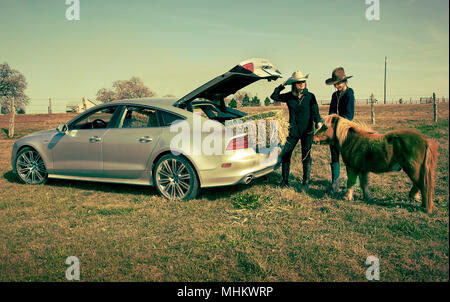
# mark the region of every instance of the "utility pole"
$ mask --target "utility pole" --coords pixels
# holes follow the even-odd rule
[[[437,121],[437,111],[436,96],[434,92],[433,93],[433,105],[434,119],[433,119],[436,124]]]
[[[386,72],[387,62],[387,58],[385,55],[385,64],[384,79],[384,104],[386,104]]]

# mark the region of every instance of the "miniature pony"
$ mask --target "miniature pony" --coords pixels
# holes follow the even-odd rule
[[[324,117],[324,125],[315,132],[314,139],[315,143],[334,145],[338,147],[347,170],[347,192],[344,199],[353,200],[353,187],[358,176],[365,200],[371,200],[368,188],[368,172],[379,173],[404,170],[412,181],[413,185],[409,193],[410,198],[417,199],[420,190],[422,201],[422,205],[430,214],[433,210],[434,177],[438,154],[438,146],[436,142],[425,137],[417,131],[409,130],[396,130],[381,134],[376,132],[364,125],[350,121],[335,114]]]

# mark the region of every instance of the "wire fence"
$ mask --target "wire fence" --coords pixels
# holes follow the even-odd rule
[[[82,98],[71,97],[69,98],[32,98],[29,105],[26,106],[25,113],[34,114],[50,113],[50,108],[52,113],[64,113],[68,112],[78,103],[82,109]],[[433,103],[433,97],[410,96],[412,97],[405,97],[391,98],[386,100],[386,104],[428,104]],[[319,105],[329,105],[331,101],[329,98],[319,97],[317,101]],[[370,104],[370,98],[365,99],[355,99],[355,104],[360,105]],[[449,103],[449,97],[436,97],[436,103]],[[376,99],[375,104],[380,105],[384,104],[384,100],[380,100]],[[91,100],[90,98],[86,98],[86,100]],[[282,104],[273,104],[277,106]],[[100,103],[94,101],[96,104]]]
[[[415,98],[409,97],[411,98],[402,98],[396,99],[386,100],[386,104],[426,104],[433,103],[433,98],[431,97],[423,97]],[[355,104],[371,104],[370,99],[368,98],[366,99],[355,99]],[[449,98],[442,97],[440,98],[436,98],[436,103],[449,103]],[[331,101],[329,99],[325,100],[322,99],[317,101],[321,105],[329,105]],[[384,104],[384,102],[385,101],[376,99],[374,104]]]
[[[76,107],[83,108],[83,97],[69,97],[65,98],[31,98],[29,104],[25,108],[25,113],[30,114],[36,114],[49,113],[51,109],[51,113],[64,113],[69,112]],[[89,98],[84,99],[91,101],[93,100]],[[93,101],[94,103],[99,104],[99,102]]]

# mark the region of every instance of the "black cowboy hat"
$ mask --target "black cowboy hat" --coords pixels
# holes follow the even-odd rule
[[[335,68],[332,73],[332,77],[326,80],[325,83],[328,85],[333,85],[338,83],[343,82],[352,77],[353,76],[347,76],[346,77],[345,72],[343,67],[337,67],[339,68]]]

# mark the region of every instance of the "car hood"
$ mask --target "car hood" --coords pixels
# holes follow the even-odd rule
[[[47,135],[58,132],[54,129],[49,129],[51,130],[43,130],[32,133],[27,135],[21,138],[26,138],[34,136],[42,136]]]
[[[235,93],[239,90],[259,80],[264,79],[271,81],[282,77],[280,72],[268,60],[261,58],[254,58],[241,62],[227,72],[211,80],[178,100],[174,105],[177,107],[185,107],[195,99],[202,98],[214,101],[219,101],[222,103],[225,98],[231,94]]]

